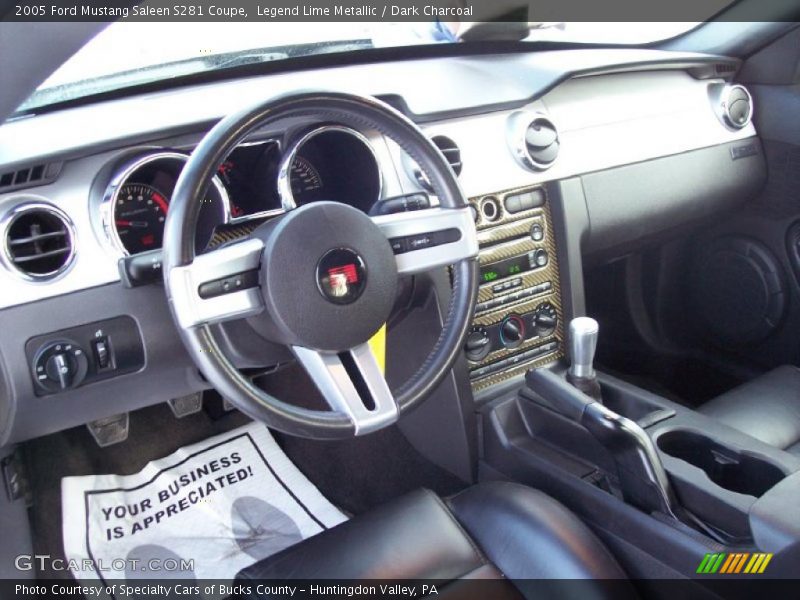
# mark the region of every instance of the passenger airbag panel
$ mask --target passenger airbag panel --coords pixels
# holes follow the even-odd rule
[[[590,221],[590,231],[583,247],[584,253],[612,253],[616,250],[625,252],[645,244],[654,236],[735,206],[754,197],[766,180],[766,168],[759,138],[753,138],[589,174],[581,177]]]

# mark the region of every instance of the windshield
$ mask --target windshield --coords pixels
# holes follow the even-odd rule
[[[477,28],[465,23],[297,23],[247,22],[219,23],[131,22],[119,21],[111,24],[58,69],[18,108],[19,112],[137,85],[193,74],[252,64],[326,53],[438,43],[457,43],[462,37],[470,41],[469,31],[479,32]],[[698,25],[694,22],[660,23],[574,23],[532,23],[524,41],[542,41],[615,44],[640,44],[673,37]]]

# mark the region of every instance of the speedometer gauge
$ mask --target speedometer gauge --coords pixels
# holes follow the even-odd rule
[[[164,225],[168,209],[168,201],[165,195],[152,186],[144,184],[126,184],[120,190],[117,200],[113,217],[116,230],[122,243],[129,253],[133,254],[161,247],[163,239]]]
[[[307,159],[301,156],[296,156],[291,168],[291,176],[290,180],[293,195],[297,204],[303,204],[307,196],[311,195],[315,192],[322,189],[323,183],[318,171]]]
[[[295,138],[289,139],[289,151],[283,154],[277,174],[277,187],[283,209],[289,210],[312,202],[327,201],[344,203],[367,213],[380,198],[382,181],[380,168],[375,151],[370,142],[362,133],[344,126],[322,125],[303,134],[298,130]]]

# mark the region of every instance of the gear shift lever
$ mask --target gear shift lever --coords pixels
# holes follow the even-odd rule
[[[637,423],[610,410],[600,402],[600,388],[593,365],[593,361],[599,329],[597,322],[592,318],[581,317],[572,320],[569,327],[569,347],[572,363],[567,375],[567,381],[558,373],[545,368],[531,370],[526,375],[527,387],[539,398],[539,402],[580,424],[594,436],[608,451],[616,463],[622,493],[627,501],[649,512],[657,511],[673,516],[679,511],[669,480],[653,443],[647,434]]]
[[[569,345],[571,361],[570,373],[572,377],[582,378],[595,376],[593,364],[599,330],[599,325],[595,319],[588,317],[576,317],[569,323]]]
[[[587,395],[602,403],[601,391],[593,365],[599,331],[599,326],[596,320],[589,317],[576,317],[569,323],[569,353],[571,364],[568,372],[567,379],[571,384]]]

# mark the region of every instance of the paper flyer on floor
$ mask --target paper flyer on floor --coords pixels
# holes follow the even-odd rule
[[[232,579],[240,569],[344,521],[347,517],[324,498],[286,456],[263,425],[255,423],[181,449],[169,456],[149,463],[140,473],[127,476],[105,475],[66,478],[62,480],[63,534],[66,558],[81,567],[72,571],[78,580],[197,579]]]

